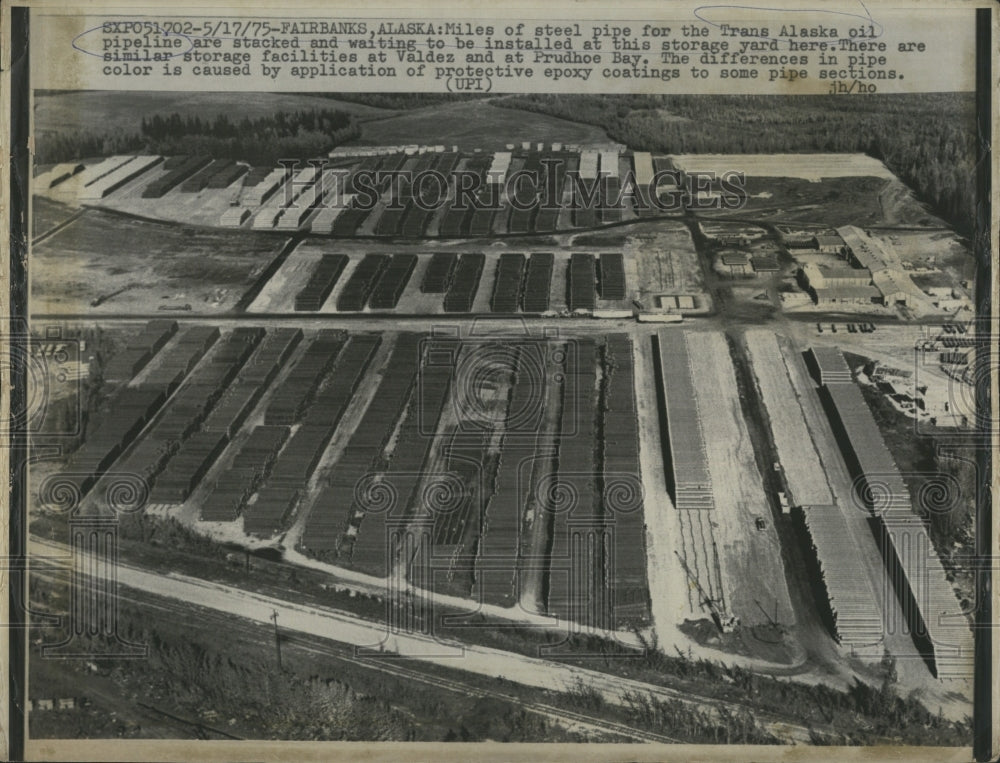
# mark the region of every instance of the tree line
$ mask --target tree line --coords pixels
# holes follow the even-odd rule
[[[144,141],[140,135],[119,130],[109,132],[81,129],[63,132],[43,133],[37,136],[34,158],[36,164],[45,165],[113,155],[123,153],[132,153],[143,149]]]
[[[348,112],[328,109],[310,109],[290,112],[279,111],[274,114],[253,119],[246,117],[233,121],[224,113],[211,120],[174,113],[166,116],[154,115],[141,121],[140,132],[147,139],[150,152],[160,154],[205,154],[218,158],[238,159],[264,165],[271,164],[282,158],[304,159],[324,154],[334,147],[359,136],[360,130]]]
[[[495,105],[541,113],[601,127],[613,139],[633,149],[669,153],[785,153],[808,152],[863,153],[881,161],[917,193],[918,197],[964,235],[971,235],[974,229],[976,144],[973,93],[940,93],[930,94],[872,95],[832,98],[828,96],[713,96],[623,95],[619,96],[530,94],[494,100]]]
[[[237,159],[263,165],[273,164],[282,158],[305,159],[325,154],[331,149],[360,136],[360,129],[349,112],[330,109],[310,109],[289,112],[283,111],[257,118],[232,119],[225,114],[209,119],[175,113],[142,117],[139,133],[76,130],[41,136],[37,146],[35,159],[38,164],[50,164],[92,157],[138,152],[164,155],[185,154],[206,154],[216,158]]]

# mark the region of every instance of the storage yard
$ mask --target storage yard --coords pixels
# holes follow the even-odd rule
[[[497,252],[433,251],[384,246],[380,251],[363,253],[362,247],[348,247],[310,238],[295,248],[247,307],[249,313],[398,313],[404,315],[444,315],[456,313],[490,313],[495,314],[593,312],[604,310],[632,311],[629,297],[639,291],[634,274],[620,253],[603,251],[570,253],[565,250]]]
[[[809,355],[821,386],[821,396],[859,494],[858,500],[871,514],[880,538],[887,574],[902,608],[906,623],[934,675],[952,676],[966,672],[973,646],[972,634],[928,535],[924,523],[914,511],[910,492],[883,439],[871,411],[838,348],[818,348]]]
[[[927,316],[959,311],[970,290],[953,241],[931,246],[930,233],[871,231],[873,199],[899,182],[880,161],[859,154],[669,155],[629,149],[585,124],[556,136],[557,120],[488,104],[451,101],[375,121],[375,129],[330,151],[325,166],[283,167],[205,155],[122,155],[50,165],[38,174],[30,309],[48,322],[90,313],[93,346],[79,355],[90,399],[85,431],[61,462],[86,507],[96,507],[117,474],[136,475],[147,488],[142,543],[166,527],[193,558],[211,548],[236,575],[255,553],[293,570],[286,594],[295,606],[301,571],[324,575],[322,589],[398,632],[428,632],[444,604],[525,650],[560,632],[569,638],[552,653],[608,657],[608,649],[658,648],[679,664],[696,658],[815,684],[882,683],[891,654],[899,687],[958,711],[973,636],[917,504],[863,395],[884,394],[921,423],[967,420],[976,411],[954,409],[972,387],[976,330],[930,325]],[[693,209],[690,195],[673,211],[643,211],[641,201],[678,190],[671,175],[651,187],[657,172],[745,171],[749,201],[733,213]],[[875,308],[879,329],[837,328],[823,311]],[[506,187],[507,179],[561,161],[546,190]],[[408,130],[449,116],[465,119],[421,144],[403,139]],[[444,175],[437,206],[433,184],[367,178],[377,171]],[[473,209],[460,204],[456,171],[477,179]],[[595,205],[572,205],[581,184],[595,189]],[[544,191],[554,193],[558,207],[538,206]],[[45,514],[54,497],[33,496]]]
[[[773,627],[793,639],[799,617],[787,590],[776,497],[765,493],[741,410],[741,395],[723,333],[679,329],[527,338],[503,332],[483,338],[421,332],[377,332],[290,326],[240,325],[220,330],[197,322],[166,319],[133,325],[104,369],[109,394],[99,419],[68,463],[84,496],[97,491],[105,471],[137,473],[151,485],[146,513],[179,520],[211,538],[255,548],[287,545],[334,570],[499,607],[515,617],[519,605],[596,632],[655,627],[667,638],[681,638],[675,627],[706,619],[724,634]],[[850,429],[867,410],[848,407],[856,384],[838,351],[822,344],[813,351],[821,396],[803,386],[805,369],[769,331],[747,331],[745,343],[780,468],[783,501],[800,538],[824,622],[845,653],[876,661],[891,617],[927,629],[930,639],[916,644],[904,631],[884,643],[898,655],[929,654],[926,670],[949,679],[969,648],[956,599],[938,566],[940,581],[900,602],[878,587],[886,570],[909,586],[932,557],[910,558],[905,539],[918,533],[917,548],[931,548],[899,482],[889,488],[891,510],[878,518],[884,549],[870,533],[849,475],[891,472],[891,463],[861,466],[849,443],[874,434]],[[636,369],[641,367],[660,388],[665,454],[640,429]],[[457,266],[440,259],[421,284],[432,290]],[[636,342],[654,346],[660,366],[636,365]],[[667,495],[650,505],[646,486],[661,495],[650,469],[662,469]],[[953,619],[927,626],[926,599]],[[816,410],[831,424],[827,435],[813,431]],[[919,682],[917,663],[906,661],[900,672]]]
[[[781,349],[773,332],[756,330],[747,332],[746,342],[766,411],[779,461],[787,501],[803,525],[815,556],[813,573],[818,577],[829,606],[829,613],[838,641],[852,648],[862,649],[882,642],[883,617],[867,576],[856,574],[863,567],[858,550],[851,540],[851,534],[843,512],[856,510],[853,506],[837,505],[826,481],[824,466],[806,424],[805,416],[789,377]]]
[[[149,513],[178,517],[219,538],[278,542],[296,521],[303,523],[298,545],[309,555],[383,579],[398,569],[410,583],[511,608],[528,595],[546,611],[588,627],[606,630],[649,625],[649,598],[643,553],[643,506],[631,341],[627,334],[541,339],[512,336],[480,340],[415,333],[360,333],[337,330],[241,326],[229,330],[162,319],[136,328],[108,368],[109,396],[101,419],[69,461],[85,499],[109,469],[139,475],[149,486]],[[532,457],[536,442],[553,434],[559,457],[556,471]],[[547,571],[529,592],[520,591],[518,569],[541,564]]]
[[[615,150],[572,150],[560,144],[527,143],[515,151],[469,152],[437,146],[337,149],[334,160],[289,170],[200,156],[116,156],[88,165],[61,164],[37,176],[35,193],[66,204],[99,207],[136,216],[202,226],[261,231],[305,231],[338,238],[368,237],[412,239],[541,234],[593,228],[683,211],[678,207],[662,210],[651,206],[648,186],[640,194],[647,208],[633,209],[633,192],[623,187],[623,176],[637,177],[637,172],[651,184],[649,154],[627,155]],[[569,180],[585,158],[581,187]],[[388,181],[393,172],[407,173],[398,185]],[[533,182],[514,183],[514,179],[532,172]]]
[[[875,183],[869,191],[874,199],[886,183],[899,183],[881,162],[861,155],[811,154],[797,155],[703,155],[667,156],[625,151],[623,145],[527,141],[506,151],[460,149],[453,145],[341,147],[315,165],[302,164],[294,170],[198,156],[116,156],[91,164],[60,164],[37,177],[35,193],[67,204],[97,206],[142,217],[213,227],[253,229],[259,231],[305,231],[338,238],[454,238],[564,233],[680,215],[694,200],[688,191],[674,198],[678,179],[685,189],[687,172],[742,172],[747,177],[745,206],[765,219],[777,212],[789,219],[816,216],[832,225],[846,225],[859,211],[840,198],[843,181]],[[458,191],[459,173],[471,173],[473,191]],[[513,182],[526,173],[540,173],[537,183]],[[407,173],[400,183],[388,182],[392,172]],[[698,207],[708,216],[720,210]],[[837,217],[826,220],[822,207]],[[663,201],[663,207],[652,203],[654,195]]]
[[[105,406],[117,413],[73,457],[72,467],[91,474],[90,488],[111,463],[151,480],[150,514],[176,517],[216,539],[267,547],[291,538],[299,550],[326,565],[506,608],[519,604],[600,631],[654,624],[650,584],[674,602],[673,583],[661,588],[665,571],[686,581],[684,610],[672,610],[663,633],[685,621],[710,620],[724,633],[765,626],[793,633],[798,619],[788,592],[775,512],[779,498],[791,508],[817,588],[817,602],[832,637],[849,653],[871,658],[892,607],[876,586],[886,566],[871,551],[843,545],[843,538],[864,539],[851,491],[814,478],[830,471],[831,455],[804,423],[810,414],[786,403],[805,394],[785,352],[767,332],[749,332],[745,341],[781,469],[782,496],[767,493],[751,446],[723,333],[666,329],[656,341],[669,451],[663,464],[672,517],[649,524],[642,513],[612,512],[609,495],[641,495],[650,475],[635,468],[639,435],[632,368],[634,342],[651,334],[586,332],[555,342],[574,358],[540,366],[560,381],[548,392],[515,370],[551,341],[505,348],[504,361],[474,381],[482,422],[468,432],[469,394],[453,375],[470,350],[449,350],[453,369],[431,364],[443,346],[429,333],[384,334],[309,326],[280,328],[253,322],[254,316],[355,314],[417,316],[601,314],[645,293],[697,311],[698,303],[680,291],[700,281],[698,270],[672,270],[685,256],[698,263],[689,233],[678,226],[673,231],[627,236],[623,253],[598,236],[584,246],[477,251],[305,238],[279,253],[271,247],[251,272],[269,267],[247,307],[249,326],[223,331],[172,319],[150,322],[106,365],[105,379],[120,388]],[[147,246],[172,228],[88,212],[83,219],[121,229]],[[540,415],[528,432],[508,430],[510,418],[541,399]],[[37,246],[44,257],[81,220],[74,220]],[[887,539],[909,531],[908,514],[882,530]],[[906,555],[892,557],[897,576],[916,575]],[[898,340],[876,335],[871,349],[898,352]],[[656,544],[658,560],[639,558],[625,549]],[[669,563],[664,565],[662,540],[649,538],[652,528],[669,533]],[[184,248],[193,254],[217,243],[212,233],[199,233],[202,249]],[[834,470],[857,471],[838,453]],[[904,603],[897,617],[913,619],[913,605]],[[397,511],[373,511],[387,496]],[[285,242],[244,233],[248,242]],[[447,505],[443,515],[426,509],[437,502]],[[847,570],[868,568],[868,580]],[[814,351],[830,352],[825,336]]]

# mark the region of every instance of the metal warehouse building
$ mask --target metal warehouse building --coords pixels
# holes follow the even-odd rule
[[[879,304],[882,300],[882,293],[873,286],[868,285],[864,286],[842,286],[827,288],[814,288],[818,305],[830,305],[841,304],[864,305]]]

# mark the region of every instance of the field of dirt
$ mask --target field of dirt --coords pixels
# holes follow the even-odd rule
[[[674,222],[660,221],[651,229],[637,229],[629,235],[623,249],[626,260],[635,260],[638,279],[637,298],[648,308],[655,308],[657,303],[656,297],[663,295],[693,295],[700,308],[707,300],[701,263],[689,230],[684,225]]]
[[[485,150],[503,150],[517,135],[517,142],[527,141],[532,142],[605,143],[609,140],[606,134],[599,128],[540,114],[495,106],[484,100],[435,105],[406,111],[398,115],[366,122],[362,126],[362,135],[355,143],[362,145],[398,145],[418,143],[457,145],[461,148],[481,148]]]
[[[746,202],[736,213],[743,217],[761,221],[791,221],[828,226],[836,226],[848,224],[873,225],[886,222],[879,203],[880,195],[885,187],[895,181],[878,177],[828,177],[815,181],[792,177],[771,177],[751,176],[748,172],[745,187],[747,195]],[[730,210],[710,211],[703,213],[707,218],[714,215],[726,216],[734,213]]]
[[[773,332],[762,330],[746,331],[745,339],[754,372],[764,403],[789,494],[789,500],[795,505],[830,505],[834,501],[826,482],[819,457],[803,418],[780,349]]]
[[[158,308],[217,314],[232,308],[271,263],[288,240],[283,237],[231,232],[207,232],[170,224],[156,224],[90,210],[32,249],[31,308],[34,312],[85,312],[104,313],[127,312],[155,312]]]
[[[938,272],[945,278],[945,282],[967,294],[970,290],[961,286],[961,281],[966,280],[973,281],[976,275],[976,261],[968,247],[958,235],[948,231],[923,232],[903,231],[894,231],[883,233],[902,262],[913,267],[917,275],[924,269]]]
[[[140,216],[211,227],[219,227],[222,214],[229,209],[231,201],[242,185],[243,177],[231,183],[229,187],[220,189],[206,188],[197,192],[182,191],[180,184],[157,199],[143,198],[142,193],[147,186],[168,172],[160,164],[93,204],[97,206]],[[58,186],[53,191],[53,195],[59,190]]]
[[[67,205],[36,194],[32,199],[31,213],[32,237],[36,238],[68,220],[77,210]]]
[[[675,552],[681,539],[678,513],[667,491],[662,444],[667,434],[663,431],[658,397],[653,348],[655,333],[651,330],[633,335],[637,414],[639,425],[641,476],[645,493],[644,512],[646,533],[647,572],[654,628],[661,645],[683,644],[686,640],[676,626],[691,616],[688,602],[689,584]]]
[[[864,154],[822,153],[795,153],[791,154],[695,154],[670,156],[673,164],[683,171],[714,171],[718,177],[727,171],[737,171],[745,173],[747,177],[775,177],[800,178],[814,183],[826,178],[851,177],[871,177],[890,179],[894,177],[889,169],[881,162]]]
[[[782,565],[779,540],[770,516],[770,511],[747,428],[742,416],[740,398],[725,336],[716,332],[689,332],[687,336],[691,371],[698,397],[697,403],[705,439],[715,501],[715,511],[709,520],[713,525],[721,559],[723,585],[731,611],[740,617],[743,626],[765,625],[774,620],[787,626],[795,622]],[[759,527],[758,518],[763,520],[763,527]]]

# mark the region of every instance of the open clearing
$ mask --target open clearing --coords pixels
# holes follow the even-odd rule
[[[655,309],[658,305],[657,297],[663,295],[695,295],[698,309],[703,309],[707,304],[708,296],[704,288],[704,280],[701,265],[689,230],[683,224],[658,220],[654,230],[630,233],[624,245],[625,261],[635,261],[638,280],[638,299],[644,303],[648,309]]]
[[[895,177],[882,162],[863,154],[797,153],[793,154],[692,154],[671,156],[673,163],[683,171],[714,171],[718,177],[728,171],[744,172],[747,177],[794,177],[816,182],[823,178],[852,177],[874,177],[889,180]]]
[[[670,498],[665,481],[663,454],[663,443],[666,433],[661,431],[662,423],[659,407],[653,348],[654,333],[633,334],[637,412],[639,427],[642,482],[645,491],[644,512],[646,527],[647,572],[653,621],[658,640],[663,646],[684,644],[686,640],[676,626],[689,616],[688,601],[689,583],[675,553],[681,537],[677,511]]]
[[[77,210],[59,202],[37,195],[32,198],[31,214],[32,218],[32,237],[35,238],[49,231],[68,220]]]
[[[782,566],[780,544],[772,521],[768,502],[756,464],[752,444],[742,414],[738,390],[725,336],[715,332],[692,332],[687,335],[692,376],[695,382],[715,501],[715,511],[705,518],[713,524],[720,547],[724,591],[733,613],[739,616],[744,626],[763,625],[774,619],[786,627],[795,622]],[[764,519],[764,528],[758,529],[755,524],[758,518]]]
[[[829,505],[834,502],[824,476],[818,453],[807,428],[775,336],[772,332],[761,330],[747,331],[745,337],[753,368],[771,425],[771,429],[793,505]]]
[[[230,310],[281,250],[286,238],[234,232],[208,232],[114,216],[91,210],[32,249],[31,306],[32,312],[108,312],[131,311],[143,313],[189,305],[192,311],[214,313]]]
[[[883,189],[893,181],[871,176],[825,178],[815,181],[792,177],[776,177],[754,176],[747,173],[745,187],[747,194],[746,203],[737,213],[763,220],[798,221],[832,227],[848,224],[875,225],[887,222],[878,201]],[[710,210],[706,216],[717,214],[724,216],[732,213],[726,210],[718,212]]]
[[[399,115],[367,122],[362,125],[362,137],[353,143],[359,145],[401,145],[415,143],[458,145],[462,147],[501,150],[517,136],[519,142],[605,143],[610,140],[600,128],[548,116],[514,109],[500,108],[484,100],[436,105],[409,111]]]

